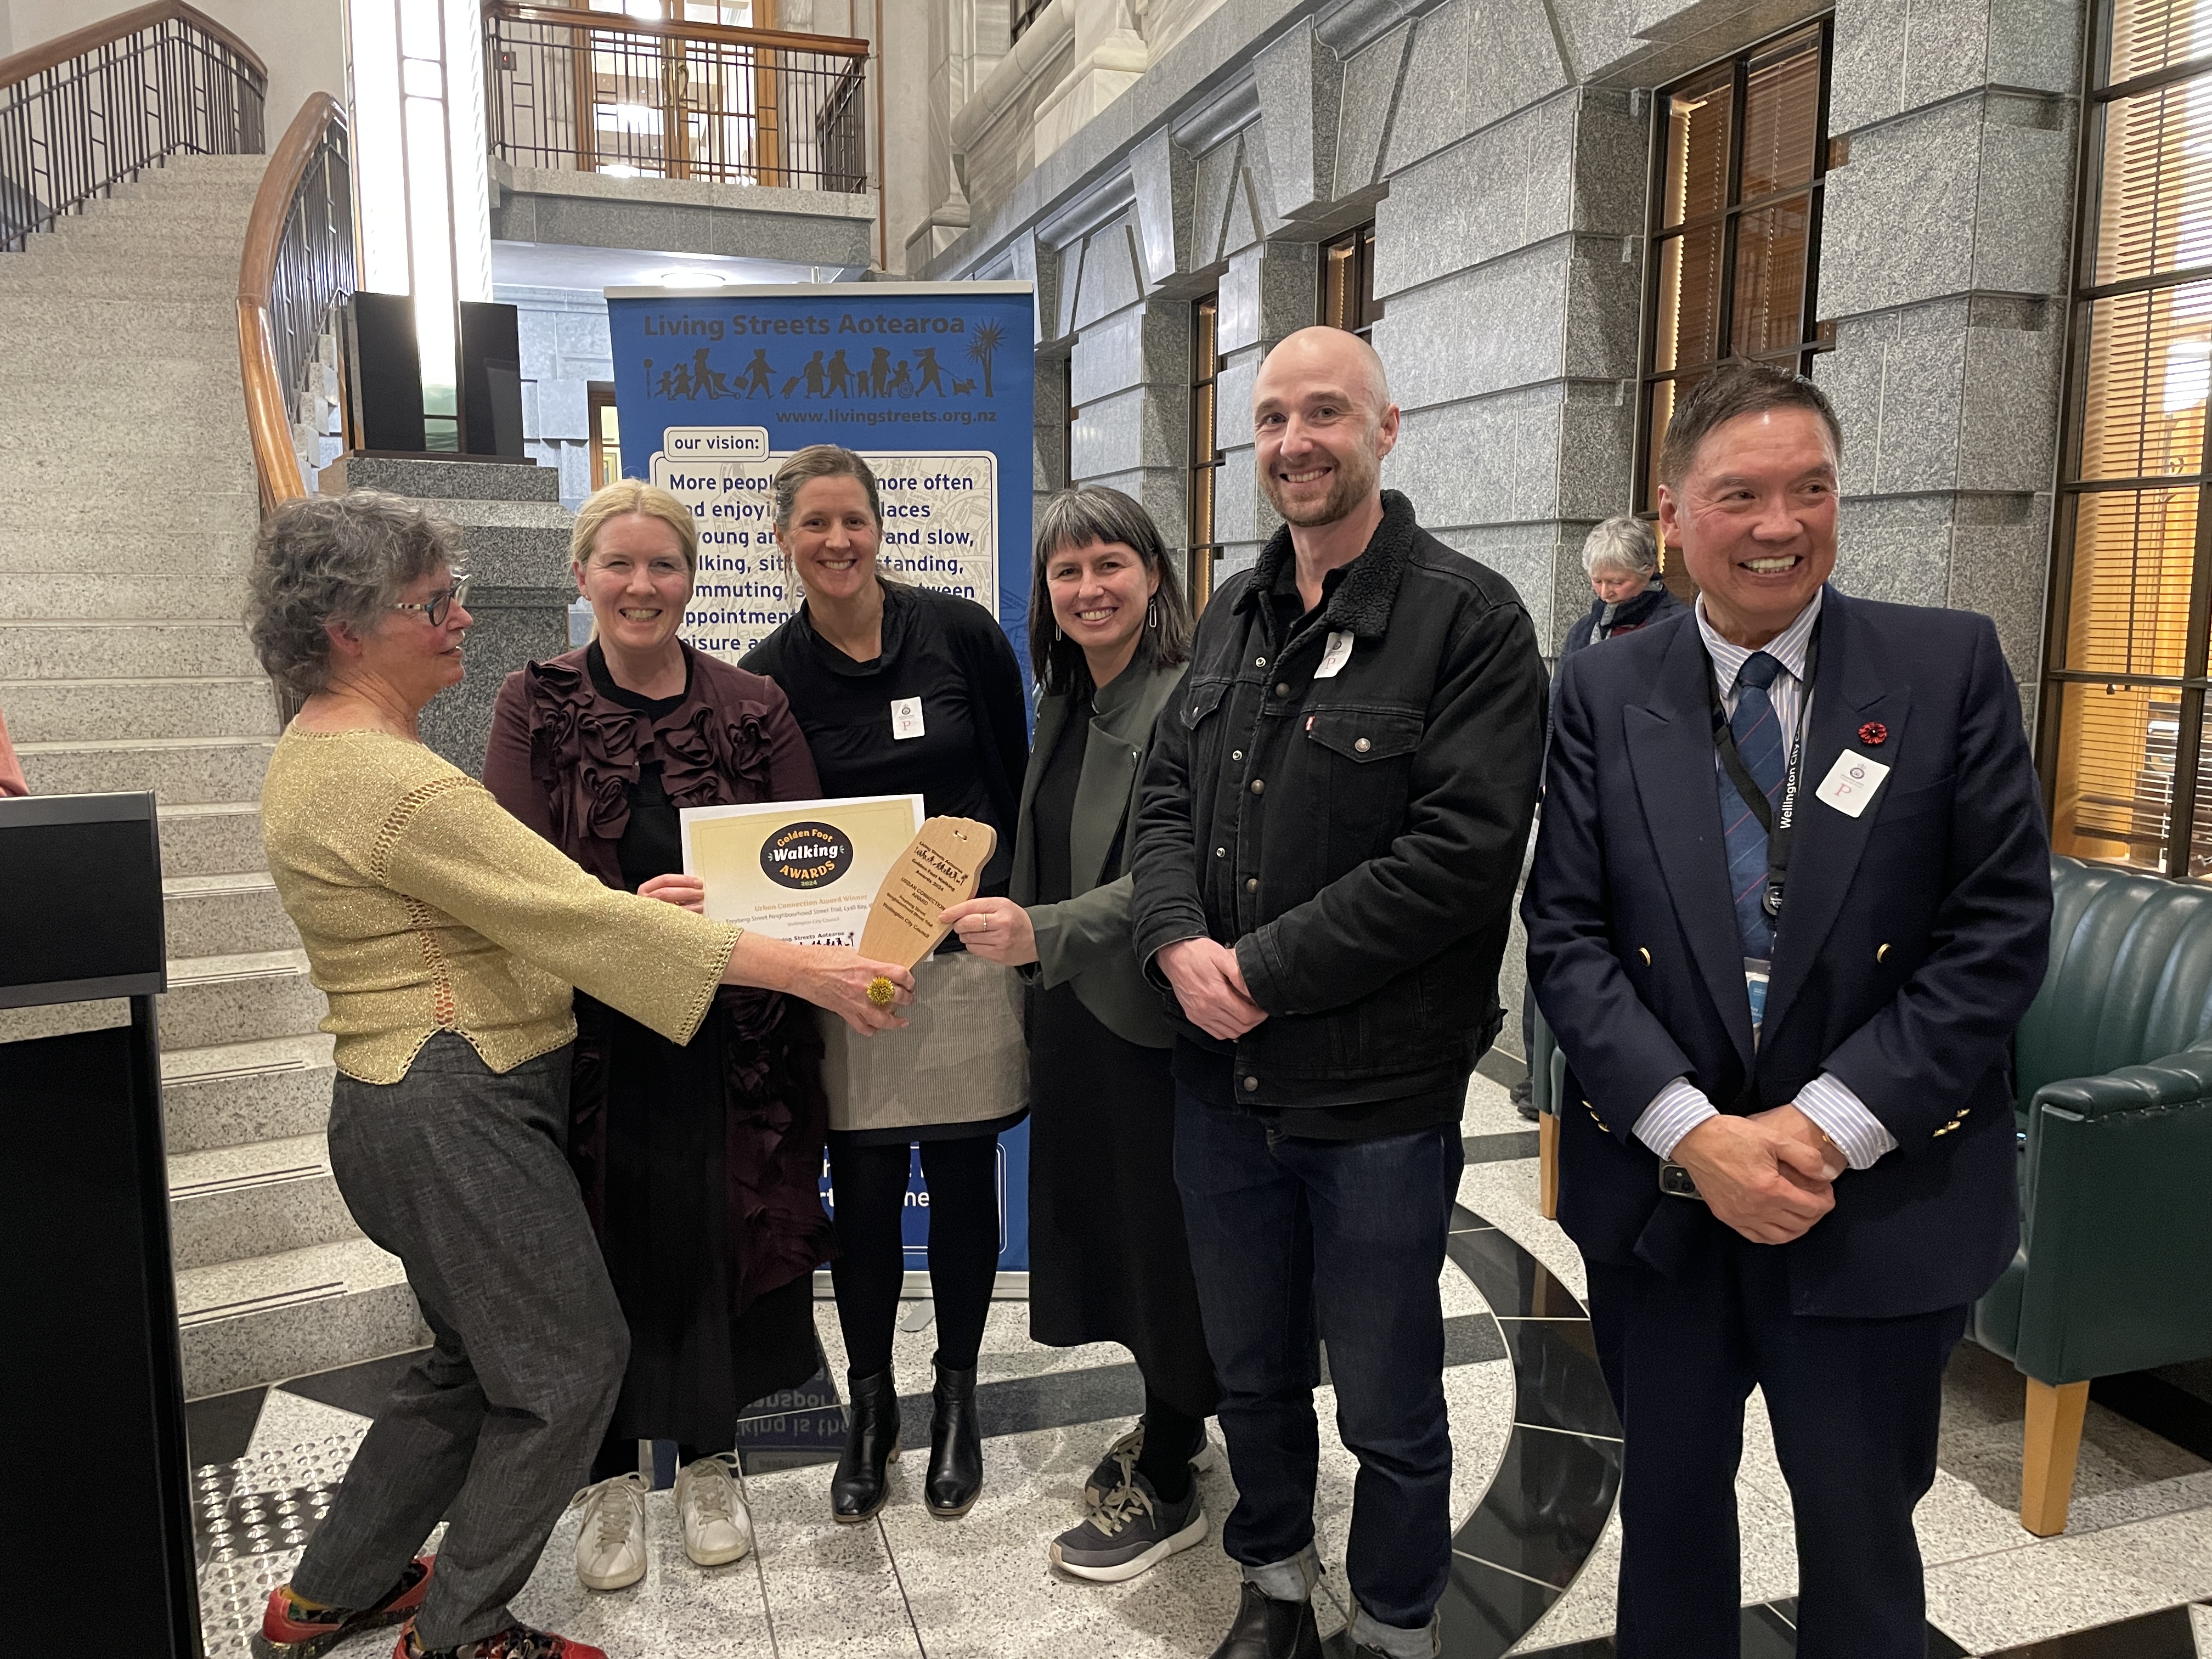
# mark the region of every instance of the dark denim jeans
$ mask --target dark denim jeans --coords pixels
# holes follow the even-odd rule
[[[1248,1567],[1289,1559],[1311,1542],[1318,1455],[1315,1334],[1326,1343],[1341,1440],[1360,1462],[1346,1563],[1352,1591],[1372,1619],[1406,1628],[1426,1626],[1446,1582],[1450,1551],[1450,1445],[1442,1378],[1444,1337],[1438,1282],[1464,1154],[1456,1126],[1345,1143],[1282,1135],[1237,1108],[1213,1105],[1177,1088],[1176,1164],[1209,1351],[1224,1391],[1218,1412],[1240,1498],[1222,1534],[1226,1553]]]

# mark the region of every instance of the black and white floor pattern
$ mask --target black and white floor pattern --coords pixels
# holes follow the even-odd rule
[[[1050,1571],[1044,1546],[1079,1518],[1082,1478],[1140,1407],[1141,1383],[1120,1348],[1043,1349],[1028,1342],[1024,1304],[995,1304],[979,1366],[987,1458],[984,1497],[962,1522],[935,1522],[919,1502],[920,1458],[896,1465],[893,1501],[873,1524],[841,1528],[830,1520],[825,1484],[843,1426],[830,1379],[844,1375],[834,1316],[822,1309],[825,1376],[744,1425],[744,1486],[759,1541],[752,1555],[724,1569],[699,1570],[684,1556],[668,1492],[648,1501],[653,1558],[643,1583],[609,1595],[583,1590],[573,1572],[574,1516],[556,1532],[517,1611],[626,1659],[961,1659],[1081,1652],[1130,1659],[1210,1654],[1236,1606],[1238,1574],[1212,1539],[1122,1586],[1082,1584]],[[1467,1121],[1470,1159],[1442,1283],[1449,1336],[1445,1384],[1455,1452],[1454,1572],[1442,1610],[1447,1659],[1492,1659],[1510,1652],[1585,1659],[1610,1655],[1620,1442],[1583,1314],[1581,1266],[1563,1234],[1535,1214],[1534,1139],[1487,1078],[1476,1078]],[[1917,1518],[1929,1569],[1931,1655],[2000,1653],[2044,1659],[2178,1659],[2211,1650],[2212,1580],[2212,1464],[2094,1405],[2072,1522],[2063,1538],[2037,1541],[2018,1527],[2020,1382],[2009,1366],[1966,1347],[1948,1381],[1942,1474]],[[204,1622],[212,1659],[240,1656],[270,1585],[283,1581],[403,1357],[191,1406]],[[1796,1564],[1785,1492],[1755,1395],[1739,1487],[1744,1545],[1744,1659],[1792,1654]],[[1319,1607],[1332,1653],[1348,1652],[1341,1558],[1355,1463],[1333,1440],[1331,1390],[1323,1386],[1319,1537],[1328,1564]],[[927,1389],[932,1332],[902,1330],[894,1364],[910,1391]],[[1206,1507],[1218,1522],[1235,1502],[1225,1468],[1200,1476]],[[358,1659],[388,1651],[389,1634],[339,1650]],[[907,1405],[926,1424],[926,1396]]]

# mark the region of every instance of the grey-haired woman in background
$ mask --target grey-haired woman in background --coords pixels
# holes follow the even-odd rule
[[[1049,1546],[1049,1559],[1066,1572],[1104,1583],[1126,1579],[1206,1537],[1206,1522],[1190,1466],[1209,1455],[1205,1422],[1220,1397],[1205,1340],[1173,1164],[1172,1037],[1158,991],[1146,981],[1130,939],[1129,820],[1156,720],[1186,672],[1191,624],[1176,570],[1147,511],[1119,490],[1092,487],[1060,493],[1043,507],[1036,533],[1029,638],[1041,699],[1035,743],[1021,799],[1009,898],[981,897],[946,912],[972,953],[1033,975],[1036,988],[1030,1012],[1031,1337],[1052,1346],[1115,1341],[1132,1350],[1146,1384],[1143,1420],[1111,1445],[1085,1487],[1094,1514]]]
[[[1649,625],[1685,608],[1659,578],[1657,550],[1652,525],[1631,514],[1609,518],[1594,527],[1585,541],[1583,559],[1594,597],[1589,611],[1571,629],[1559,651],[1561,659],[1592,644]]]

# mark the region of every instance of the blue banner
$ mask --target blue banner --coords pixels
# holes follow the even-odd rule
[[[698,577],[681,635],[696,648],[734,663],[795,612],[797,599],[774,542],[770,481],[781,461],[809,444],[834,443],[860,452],[877,475],[884,512],[879,564],[915,584],[969,597],[994,614],[1026,672],[1034,435],[1034,299],[1029,283],[837,283],[691,290],[607,289],[623,474],[669,489],[692,510],[702,532]],[[1027,1270],[1027,1122],[999,1137],[1000,1269]],[[903,1223],[908,1269],[926,1267],[928,1195],[915,1153]],[[833,1200],[826,1159],[820,1181],[826,1206]]]

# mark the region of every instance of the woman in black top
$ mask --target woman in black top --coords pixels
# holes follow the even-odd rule
[[[798,613],[744,659],[743,667],[773,678],[789,698],[829,798],[921,793],[927,811],[988,822],[999,836],[979,891],[1004,895],[1012,866],[1018,793],[1028,760],[1026,707],[1018,662],[991,615],[971,600],[885,580],[876,568],[882,519],[875,477],[860,456],[829,445],[795,453],[775,478],[777,540],[805,598]],[[893,1331],[904,1274],[902,1219],[909,1177],[909,1143],[919,1141],[929,1197],[929,1267],[939,1336],[927,1504],[937,1516],[963,1515],[981,1486],[980,1438],[973,1402],[975,1370],[999,1260],[996,1133],[1020,1120],[1019,1111],[1006,1118],[910,1128],[830,1132],[829,1146],[840,1253],[832,1271],[848,1356],[851,1408],[848,1442],[831,1485],[836,1519],[855,1523],[874,1515],[886,1498],[884,1464],[897,1450],[898,1403],[891,1368]]]

